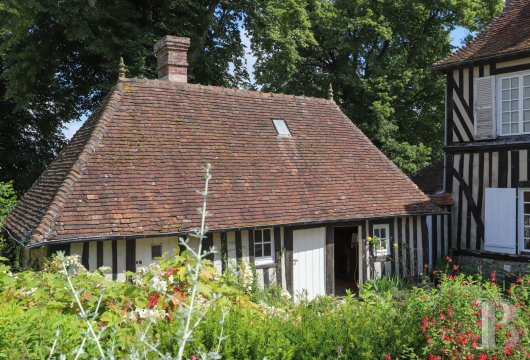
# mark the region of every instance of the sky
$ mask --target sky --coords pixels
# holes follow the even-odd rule
[[[256,82],[255,81],[253,71],[256,59],[253,55],[250,50],[250,46],[251,40],[247,35],[245,31],[241,31],[241,38],[242,42],[245,46],[246,50],[246,55],[247,69],[252,83]],[[70,139],[86,120],[88,116],[83,116],[78,120],[65,125],[63,133],[67,139]],[[451,32],[451,44],[456,47],[460,47],[462,44],[462,40],[470,33],[465,29],[460,27]]]

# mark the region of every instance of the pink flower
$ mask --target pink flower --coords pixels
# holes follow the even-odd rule
[[[456,265],[454,265],[453,268],[454,271],[457,271],[458,270],[458,266]]]

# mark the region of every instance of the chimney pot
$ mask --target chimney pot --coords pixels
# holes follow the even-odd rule
[[[187,67],[188,69],[187,54],[190,43],[190,39],[185,37],[180,37],[167,35],[160,40],[155,44],[154,49],[157,59],[157,71],[159,79],[187,83]]]

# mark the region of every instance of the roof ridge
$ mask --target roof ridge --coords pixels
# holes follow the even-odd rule
[[[224,87],[220,86],[189,83],[181,83],[167,80],[140,78],[128,78],[122,83],[127,83],[127,82],[135,84],[157,85],[161,87],[173,87],[171,88],[179,87],[183,90],[200,90],[209,91],[215,93],[233,93],[239,95],[251,97],[281,98],[294,99],[298,99],[320,103],[335,103],[334,100],[330,100],[326,98],[315,97],[311,96],[288,94],[245,89]]]
[[[40,235],[40,241],[45,241],[48,234],[53,233],[55,225],[55,221],[62,207],[67,200],[76,182],[78,181],[84,170],[84,166],[89,160],[105,134],[108,123],[113,120],[113,115],[120,105],[120,101],[123,91],[123,84],[120,82],[112,88],[102,102],[72,139],[68,145],[61,151],[56,159],[50,164],[49,169],[52,169],[53,163],[61,159],[61,155],[67,152],[70,145],[74,147],[74,141],[78,140],[76,136],[82,141],[82,136],[81,131],[84,127],[89,129],[89,133],[79,153],[66,173],[62,183],[51,200],[48,209],[43,215],[39,223],[35,228],[35,232]],[[93,118],[93,124],[90,122]],[[31,234],[32,237],[37,234]],[[91,130],[89,126],[93,126]]]

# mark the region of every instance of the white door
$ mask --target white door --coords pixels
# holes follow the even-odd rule
[[[306,293],[309,300],[319,295],[325,295],[325,247],[326,231],[324,227],[322,228],[317,228],[298,230],[293,230],[293,285],[295,294]]]
[[[516,238],[517,234],[516,227],[516,189],[508,188],[485,188],[485,250],[499,253],[512,254],[516,254]]]

